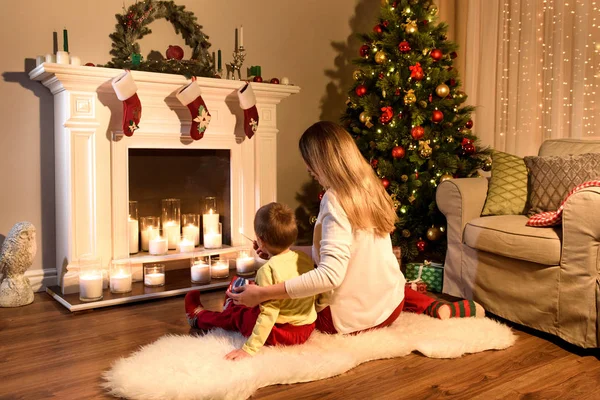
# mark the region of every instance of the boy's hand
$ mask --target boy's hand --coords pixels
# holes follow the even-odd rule
[[[236,349],[227,354],[225,357],[226,360],[238,361],[246,358],[253,357],[242,349]]]
[[[261,250],[256,240],[254,240],[253,243],[253,248],[256,252],[259,257],[263,259],[267,260],[271,257],[267,253]]]

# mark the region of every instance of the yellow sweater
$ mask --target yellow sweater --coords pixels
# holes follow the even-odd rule
[[[283,324],[287,323],[298,326],[310,324],[314,322],[317,316],[314,303],[315,296],[295,299],[275,300],[262,303],[260,307],[260,312],[252,333],[242,348],[246,352],[253,355],[263,346],[275,323]],[[268,286],[283,282],[314,269],[313,261],[305,253],[289,251],[272,257],[257,272],[255,283],[260,286]]]

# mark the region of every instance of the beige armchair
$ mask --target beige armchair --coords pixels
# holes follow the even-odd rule
[[[562,226],[543,228],[526,226],[527,215],[480,216],[486,199],[488,178],[465,178],[446,181],[439,185],[436,196],[438,207],[447,219],[448,250],[446,256],[443,292],[454,296],[477,300],[492,313],[508,320],[556,335],[569,342],[582,347],[600,347],[600,187],[587,188],[571,196],[565,206]],[[543,142],[539,152],[540,156],[600,152],[600,141],[589,141],[560,139]]]

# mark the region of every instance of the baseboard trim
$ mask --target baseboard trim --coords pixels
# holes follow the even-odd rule
[[[49,269],[26,271],[25,275],[29,280],[34,292],[40,292],[45,291],[47,287],[53,286],[57,285],[57,268],[51,268]]]

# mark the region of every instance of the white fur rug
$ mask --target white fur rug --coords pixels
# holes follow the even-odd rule
[[[341,374],[362,363],[372,360],[400,357],[416,351],[433,358],[457,358],[465,354],[510,347],[515,342],[515,336],[508,327],[487,318],[452,319],[443,321],[420,315],[403,312],[393,326],[357,335],[326,335],[315,331],[306,344],[286,347],[265,347],[254,357],[236,362],[222,359],[228,352],[241,346],[245,340],[240,334],[217,329],[204,336],[166,336],[132,354],[115,362],[110,370],[104,373],[105,387],[113,395],[133,399],[246,399],[259,388],[276,384],[288,384],[318,380]]]

